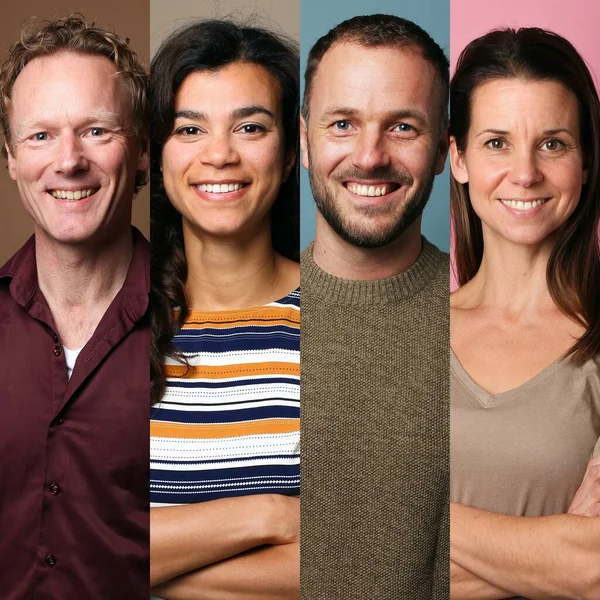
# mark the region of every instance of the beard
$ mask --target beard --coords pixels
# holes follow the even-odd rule
[[[355,246],[363,248],[379,248],[387,245],[399,238],[422,213],[429,199],[432,190],[435,173],[435,161],[433,161],[421,184],[404,200],[403,207],[399,208],[396,203],[377,206],[366,206],[356,210],[357,214],[362,215],[364,223],[375,218],[383,219],[388,216],[383,225],[374,230],[352,222],[353,218],[345,218],[341,211],[335,190],[331,189],[323,178],[316,174],[311,161],[311,154],[309,149],[308,156],[310,185],[317,208],[330,227],[345,241]],[[339,182],[356,180],[381,182],[386,181],[401,185],[412,186],[414,179],[408,172],[390,167],[381,167],[370,171],[363,171],[359,169],[350,169],[333,176],[332,179]]]

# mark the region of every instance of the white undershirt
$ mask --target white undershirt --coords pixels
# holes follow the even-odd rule
[[[67,366],[68,374],[68,379],[70,379],[78,356],[83,348],[83,345],[79,348],[74,350],[70,349],[65,346],[63,346],[64,353]]]

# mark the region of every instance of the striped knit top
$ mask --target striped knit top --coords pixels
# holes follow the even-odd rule
[[[169,358],[166,363],[166,390],[161,402],[151,409],[150,498],[153,506],[192,503],[227,497],[260,493],[299,494],[300,293],[297,289],[285,297],[268,305],[241,310],[207,312],[191,311],[182,329],[173,340],[188,360],[189,367]]]

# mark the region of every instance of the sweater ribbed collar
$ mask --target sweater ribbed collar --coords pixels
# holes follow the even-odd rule
[[[301,285],[304,295],[308,294],[317,296],[324,301],[341,305],[364,305],[387,304],[403,300],[416,294],[432,280],[444,264],[445,255],[435,246],[422,237],[422,246],[421,251],[415,263],[407,270],[395,276],[372,281],[360,281],[343,279],[329,274],[322,270],[315,262],[313,256],[313,242],[301,253]]]

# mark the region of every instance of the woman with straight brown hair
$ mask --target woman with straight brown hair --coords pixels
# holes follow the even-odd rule
[[[600,261],[598,246],[598,226],[600,215],[600,105],[592,77],[575,48],[561,36],[536,28],[495,30],[469,44],[460,57],[451,85],[451,208],[454,227],[456,271],[460,287],[451,297],[451,597],[459,599],[530,598],[600,598],[600,458],[591,458],[600,448]]]

